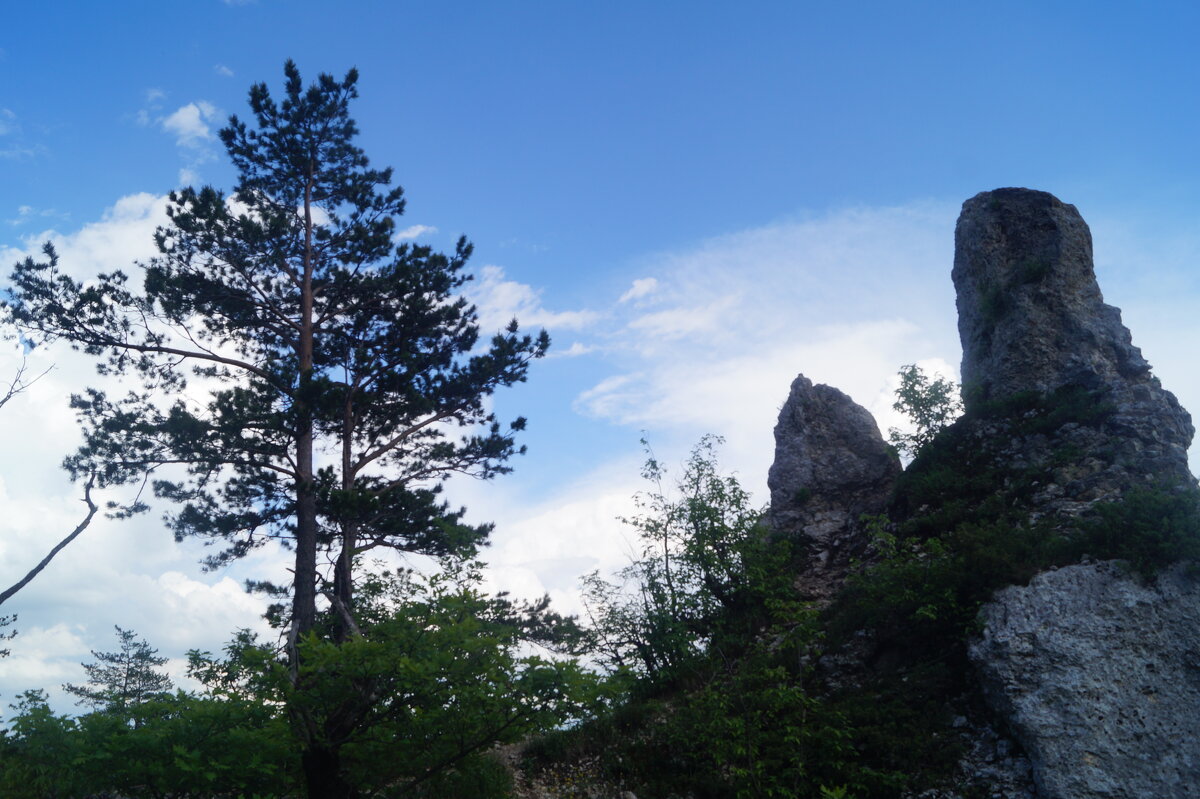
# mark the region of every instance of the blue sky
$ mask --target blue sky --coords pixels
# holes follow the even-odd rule
[[[962,201],[980,191],[1010,184],[1045,189],[1078,206],[1093,229],[1100,282],[1165,382],[1189,407],[1200,408],[1200,382],[1192,374],[1200,290],[1200,183],[1197,179],[1199,66],[1193,50],[1200,8],[1188,3],[1083,3],[340,2],[63,2],[7,8],[0,38],[0,256],[6,264],[52,237],[80,275],[147,257],[163,194],[184,183],[232,183],[214,134],[231,112],[246,116],[246,91],[256,81],[280,88],[283,62],[292,57],[306,77],[359,68],[361,144],[376,164],[391,164],[410,201],[400,225],[421,241],[446,248],[463,232],[476,243],[474,298],[491,326],[516,313],[525,325],[550,329],[554,355],[532,369],[529,383],[496,399],[499,414],[529,416],[528,453],[500,482],[454,486],[476,518],[497,520],[491,579],[497,587],[551,595],[572,610],[578,573],[620,565],[630,543],[614,517],[629,510],[644,430],[661,456],[675,463],[704,432],[725,434],[727,463],[763,499],[775,415],[796,372],[840,386],[889,426],[891,378],[900,364],[917,361],[955,375],[959,356],[950,281],[953,224]],[[174,545],[153,514],[131,523],[100,523],[11,604],[22,620],[11,659],[0,663],[0,703],[25,686],[80,680],[78,661],[112,642],[112,624],[135,629],[174,658],[193,645],[215,649],[234,627],[255,624],[258,601],[238,594],[238,582],[284,563],[268,554],[224,573],[201,574],[194,549]],[[36,355],[57,370],[0,413],[7,434],[0,455],[0,583],[6,584],[78,515],[76,493],[56,467],[76,439],[65,395],[93,380],[84,361],[63,351]],[[0,354],[0,377],[12,368],[14,352]]]

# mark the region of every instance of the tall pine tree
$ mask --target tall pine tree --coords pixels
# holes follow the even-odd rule
[[[76,477],[95,476],[97,488],[151,479],[157,496],[172,502],[167,518],[177,537],[200,536],[220,546],[209,562],[213,567],[275,539],[294,549],[289,636],[293,675],[299,674],[296,641],[317,628],[318,597],[327,598],[337,639],[352,634],[354,557],[377,547],[432,554],[469,552],[486,538],[489,527],[470,527],[438,497],[442,480],[455,472],[488,478],[507,471],[523,418],[502,427],[484,405],[495,389],[523,381],[530,361],[545,354],[549,339],[519,333],[516,321],[481,345],[476,310],[459,296],[472,246],[462,238],[451,255],[392,240],[405,200],[389,169],[375,169],[354,142],[358,129],[348,113],[358,77],[353,69],[341,81],[324,74],[306,89],[293,62],[287,62],[285,95],[277,103],[263,83],[250,89],[251,125],[233,116],[220,135],[239,177],[233,192],[189,188],[170,194],[169,224],[156,232],[158,256],[139,266],[140,282],[119,271],[80,282],[61,270],[54,248],[15,266],[9,305],[13,318],[34,342],[62,339],[98,358],[100,372],[137,375],[141,388],[115,399],[95,389],[72,399],[85,428],[85,445],[66,464]],[[336,753],[322,750],[321,735],[298,718],[312,795],[349,795],[346,786],[313,784],[317,771],[337,770]]]

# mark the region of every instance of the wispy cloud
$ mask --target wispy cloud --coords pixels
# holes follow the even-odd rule
[[[659,285],[657,279],[653,277],[635,279],[630,287],[625,293],[620,296],[618,302],[623,303],[643,298],[653,293],[657,290]]]
[[[505,279],[505,272],[500,266],[489,265],[483,268],[475,284],[469,288],[468,295],[478,308],[482,331],[487,334],[503,329],[515,317],[526,329],[542,327],[552,330],[578,330],[593,324],[599,317],[598,312],[587,310],[551,311],[543,306],[540,292],[526,284]]]
[[[31,144],[23,140],[21,133],[21,127],[16,113],[7,108],[0,108],[0,153],[0,158],[12,160],[18,160],[31,157],[46,152],[46,148],[40,144]]]
[[[214,72],[218,75],[224,77],[234,77],[235,74],[233,70],[224,64],[216,64],[214,67]]]
[[[16,216],[5,221],[8,225],[16,227],[38,220],[43,220],[53,219],[64,220],[68,218],[68,215],[55,209],[37,209],[28,205],[22,205],[18,207]]]
[[[555,358],[573,358],[589,354],[599,349],[593,345],[586,345],[578,341],[574,341],[570,346],[565,349],[552,349],[549,353],[548,357]]]
[[[415,224],[397,232],[393,235],[393,240],[398,241],[409,240],[413,240],[423,236],[432,234],[437,232],[437,228],[433,226]]]

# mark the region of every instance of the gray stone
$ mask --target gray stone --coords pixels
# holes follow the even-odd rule
[[[1116,409],[1102,430],[1108,462],[1121,470],[1176,482],[1192,482],[1185,455],[1194,433],[1190,417],[1170,392],[1163,389],[1123,324],[1118,308],[1105,304],[1094,273],[1090,230],[1075,208],[1045,192],[1006,187],[979,194],[965,202],[956,227],[953,278],[957,296],[965,405],[969,413],[985,402],[1028,391],[1047,393],[1070,387],[1095,392]]]
[[[775,429],[776,455],[767,479],[771,497],[770,523],[777,533],[795,537],[807,549],[808,565],[799,578],[800,592],[808,598],[827,598],[839,587],[854,558],[863,555],[868,542],[859,520],[861,515],[882,513],[901,470],[897,456],[885,443],[871,414],[837,389],[813,383],[802,375],[796,377]]]
[[[1070,566],[1038,575],[1028,586],[1003,589],[982,611],[983,633],[970,647],[970,656],[978,670],[986,696],[1006,720],[1028,755],[1042,799],[1173,799],[1200,794],[1200,599],[1200,581],[1179,564],[1148,586],[1110,562]]]

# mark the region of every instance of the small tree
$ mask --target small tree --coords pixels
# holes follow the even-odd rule
[[[889,442],[904,457],[911,459],[943,429],[961,415],[963,409],[959,386],[936,373],[932,379],[917,365],[909,364],[901,367],[899,372],[900,384],[895,393],[896,399],[893,409],[902,413],[911,421],[915,428],[914,432],[906,433],[897,428],[889,429]]]
[[[91,652],[98,662],[90,664],[82,664],[88,675],[87,684],[82,686],[67,684],[63,686],[64,690],[80,698],[78,703],[119,715],[126,715],[133,706],[161,697],[172,689],[173,685],[168,675],[157,670],[167,662],[167,658],[157,656],[157,651],[144,640],[135,640],[135,632],[115,626],[120,650],[116,652]]]
[[[758,568],[769,547],[765,531],[759,525],[762,513],[734,476],[723,476],[717,471],[716,450],[723,440],[709,434],[693,449],[672,493],[662,486],[666,471],[649,450],[642,474],[654,487],[636,498],[640,513],[623,521],[636,531],[642,546],[641,556],[618,573],[615,583],[594,572],[584,578],[584,592],[596,648],[610,666],[631,668],[652,680],[668,679],[692,659],[703,654],[723,626],[751,611],[766,583],[751,579],[750,570]]]

